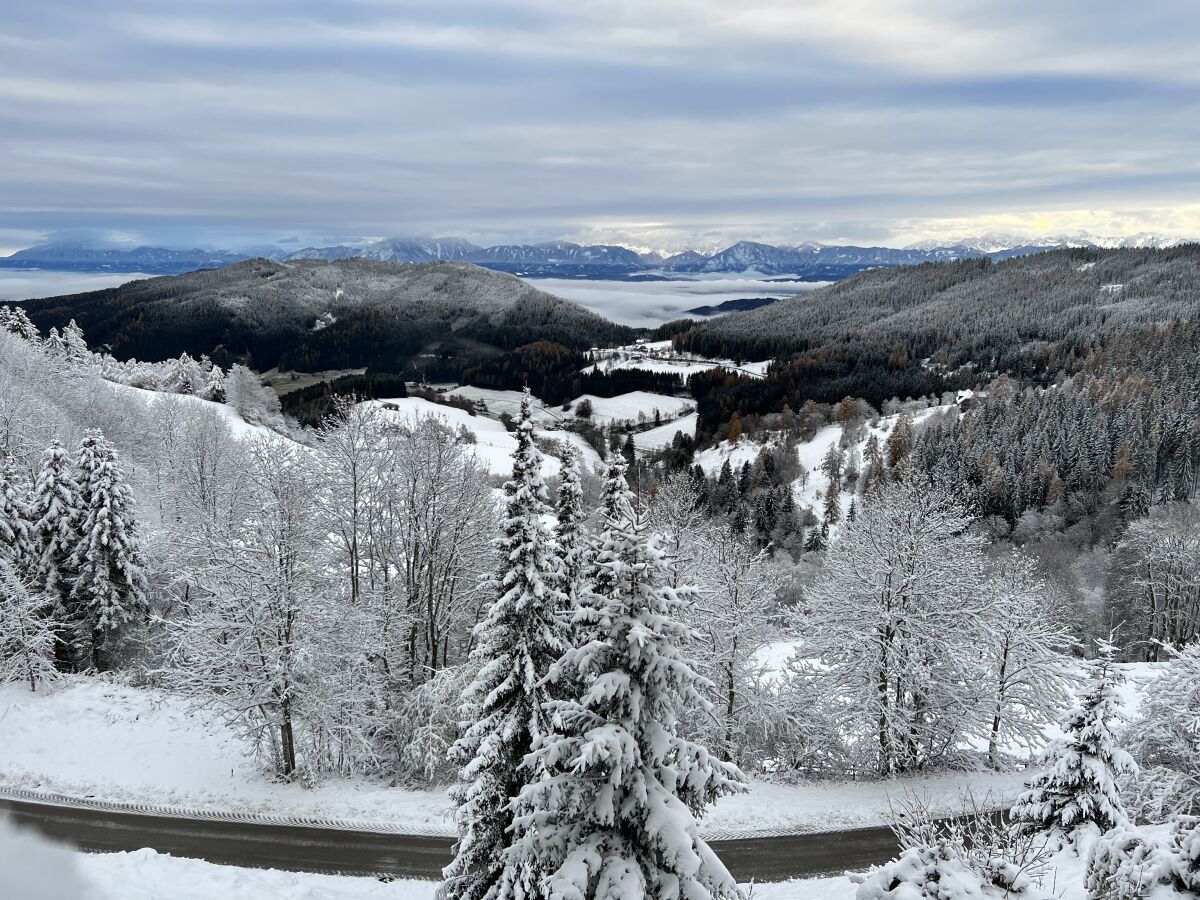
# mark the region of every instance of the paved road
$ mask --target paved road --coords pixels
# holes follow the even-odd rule
[[[13,820],[86,850],[113,851],[150,847],[159,852],[204,859],[214,863],[328,873],[436,878],[450,858],[451,838],[392,835],[349,830],[205,820],[70,807],[0,797],[0,807]],[[837,832],[715,841],[711,844],[738,880],[778,881],[793,877],[837,874],[888,861],[898,850],[894,837],[887,827]]]

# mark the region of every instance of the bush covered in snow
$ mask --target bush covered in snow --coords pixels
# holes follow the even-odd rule
[[[893,861],[863,876],[852,876],[859,884],[855,900],[978,900],[1000,900],[1004,898],[1025,898],[1036,900],[1050,896],[1034,884],[1029,876],[1014,866],[998,861],[987,868],[977,866],[965,855],[961,846],[953,841],[940,841],[932,845],[907,848]]]
[[[1171,857],[1152,837],[1133,827],[1118,826],[1098,838],[1092,847],[1087,859],[1086,886],[1089,897],[1099,900],[1141,900],[1157,885],[1169,881],[1173,869]]]

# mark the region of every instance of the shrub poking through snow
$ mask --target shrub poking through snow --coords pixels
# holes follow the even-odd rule
[[[902,849],[899,858],[864,875],[850,876],[859,886],[855,900],[920,900],[982,900],[986,898],[1047,898],[1042,888],[1052,849],[1042,835],[1020,833],[988,812],[991,802],[978,803],[968,796],[966,813],[950,819],[936,819],[924,798],[908,796],[893,807],[893,828]]]
[[[1200,816],[1178,816],[1173,820],[1170,849],[1173,856],[1174,876],[1180,888],[1200,894]]]
[[[1157,885],[1170,883],[1173,868],[1171,855],[1152,838],[1134,827],[1118,826],[1097,839],[1088,856],[1086,874],[1086,886],[1088,897],[1094,900],[1139,900],[1146,897]]]
[[[865,875],[850,876],[859,883],[855,900],[990,900],[1004,898],[1026,898],[1039,900],[1050,897],[1016,866],[998,864],[990,871],[981,871],[962,855],[962,847],[952,840],[941,840],[932,845],[907,848],[893,861]]]

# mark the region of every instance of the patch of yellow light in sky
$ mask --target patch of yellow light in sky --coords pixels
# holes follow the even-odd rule
[[[1130,210],[1109,210],[1099,209],[1034,211],[936,219],[906,219],[892,223],[897,241],[917,241],[968,236],[986,233],[1002,233],[1032,238],[1082,234],[1097,237],[1118,238],[1144,232],[1151,232],[1177,238],[1200,238],[1200,204],[1185,204],[1180,206]]]

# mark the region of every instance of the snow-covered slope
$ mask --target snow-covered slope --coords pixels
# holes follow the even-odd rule
[[[512,474],[512,457],[517,445],[516,438],[506,430],[503,424],[486,416],[474,415],[455,407],[438,404],[419,398],[399,398],[367,401],[382,408],[390,415],[411,420],[423,416],[433,416],[439,418],[452,429],[464,429],[474,436],[475,442],[471,450],[493,475],[508,476]],[[553,456],[544,456],[543,475],[549,477],[558,474],[562,464]]]
[[[607,398],[586,394],[574,399],[571,404],[572,410],[577,410],[581,402],[589,401],[592,408],[591,420],[598,425],[606,426],[615,423],[636,424],[654,422],[656,411],[662,420],[674,419],[692,411],[695,404],[689,399],[642,391],[635,391]]]
[[[675,420],[643,432],[635,433],[632,437],[636,450],[640,452],[646,452],[671,446],[677,433],[682,433],[694,439],[698,422],[698,414],[691,413]]]
[[[119,396],[127,397],[149,406],[157,402],[187,404],[195,407],[209,410],[222,418],[234,436],[243,439],[272,436],[278,436],[276,432],[264,426],[246,422],[234,408],[228,405],[203,399],[195,396],[152,391],[112,382],[105,381],[105,385]]]
[[[822,499],[829,486],[829,478],[818,468],[830,447],[841,444],[844,428],[841,424],[831,424],[820,429],[810,441],[799,443],[796,447],[797,459],[807,472],[807,481],[795,481],[793,486],[798,506],[810,509],[819,515]],[[727,459],[735,473],[746,463],[753,464],[763,448],[776,446],[779,442],[777,435],[765,440],[743,438],[734,444],[723,441],[696,454],[695,463],[701,466],[708,475],[718,474]],[[860,439],[850,444],[845,450],[857,453],[860,460],[867,443],[872,435],[876,436],[882,446],[894,428],[901,414],[881,416],[876,423],[867,423]],[[913,414],[914,424],[919,424],[936,413],[953,408],[939,406],[916,410]],[[841,498],[843,513],[847,510],[853,497],[851,492],[843,492]]]

